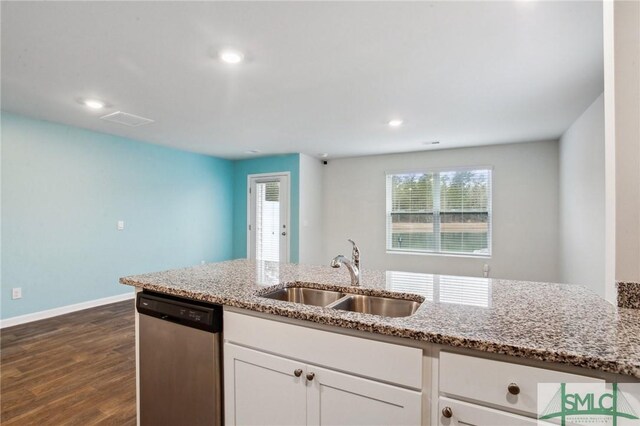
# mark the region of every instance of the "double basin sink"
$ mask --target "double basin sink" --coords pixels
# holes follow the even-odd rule
[[[261,296],[270,299],[323,307],[346,311],[370,314],[388,317],[404,317],[412,315],[420,306],[421,302],[410,300],[387,297],[345,293],[338,291],[296,286],[292,286],[276,290]]]

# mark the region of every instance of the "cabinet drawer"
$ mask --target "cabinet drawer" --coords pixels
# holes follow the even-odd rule
[[[232,312],[224,311],[224,337],[225,341],[294,359],[378,380],[416,389],[422,389],[422,349],[408,347],[335,333]]]
[[[439,392],[446,394],[474,400],[528,413],[535,414],[537,410],[537,383],[570,383],[603,382],[602,380],[589,377],[511,363],[451,353],[442,351],[439,358]],[[508,388],[511,383],[516,384],[520,392],[516,396],[509,392]]]
[[[440,397],[438,406],[439,410],[438,417],[438,425],[445,426],[471,425],[476,426],[538,426],[545,423],[540,423],[535,419],[517,415],[452,399],[444,397]],[[448,408],[452,416],[447,418],[443,414],[443,410]]]

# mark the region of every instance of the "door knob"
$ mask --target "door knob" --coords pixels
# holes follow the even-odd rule
[[[442,409],[442,413],[443,417],[447,418],[451,418],[453,414],[452,411],[453,410],[449,407],[447,406]]]
[[[283,231],[281,234],[282,236],[286,236],[286,232]]]
[[[314,379],[315,375],[313,372],[311,372],[307,374],[306,377],[308,381],[312,381]]]
[[[303,371],[302,369],[297,369],[294,371],[294,375],[297,377],[300,377],[302,375]]]

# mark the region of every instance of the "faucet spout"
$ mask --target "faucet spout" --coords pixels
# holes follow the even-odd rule
[[[346,267],[350,274],[351,278],[351,286],[358,286],[360,283],[360,271],[358,267],[355,263],[349,260],[343,255],[339,255],[331,260],[330,266],[334,268],[339,268],[342,264]]]

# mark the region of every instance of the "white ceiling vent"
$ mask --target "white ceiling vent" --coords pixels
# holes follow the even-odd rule
[[[123,112],[119,111],[100,117],[101,119],[112,122],[132,127],[136,127],[154,122],[154,120],[146,118]]]

